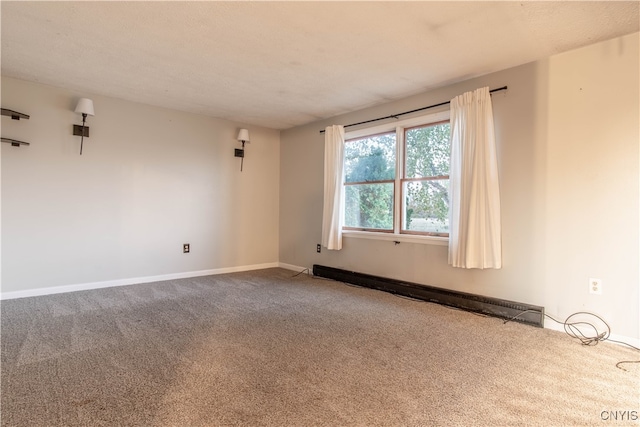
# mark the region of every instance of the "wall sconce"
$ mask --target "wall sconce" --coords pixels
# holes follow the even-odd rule
[[[94,116],[94,111],[93,100],[86,98],[81,98],[78,102],[75,109],[75,113],[81,113],[83,118],[82,125],[73,125],[73,135],[81,136],[81,140],[80,155],[82,155],[83,142],[84,136],[89,137],[89,127],[85,125],[87,115]]]
[[[241,173],[243,169],[244,153],[244,149],[245,143],[249,143],[250,142],[249,131],[246,129],[240,129],[239,134],[238,132],[237,140],[241,142],[242,144],[242,148],[240,149],[235,149],[235,157],[240,157],[241,159]]]

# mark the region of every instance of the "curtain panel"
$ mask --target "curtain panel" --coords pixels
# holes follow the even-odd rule
[[[465,93],[451,100],[450,107],[451,139],[450,188],[449,222],[450,226],[448,261],[451,266],[463,268],[493,268],[497,269],[502,268],[500,199],[497,161],[491,98],[488,86],[474,91]]]
[[[334,125],[325,129],[324,186],[323,220],[322,225],[322,245],[331,250],[340,250],[342,247],[342,229],[344,221],[344,169],[343,164],[344,142],[344,127],[339,125]]]

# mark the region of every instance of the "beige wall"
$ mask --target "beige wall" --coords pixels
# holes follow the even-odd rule
[[[13,121],[2,117],[2,136],[31,142],[31,147],[15,148],[2,143],[2,293],[33,289],[278,262],[279,131],[249,126],[251,136],[242,173],[239,159],[233,156],[233,148],[240,148],[235,138],[242,124],[60,89],[2,77],[2,106],[32,115],[30,120]],[[91,137],[85,140],[83,155],[79,155],[80,138],[72,135],[72,124],[82,123],[80,115],[73,112],[77,98],[89,96],[94,100],[96,116],[87,118]],[[191,243],[191,254],[182,254],[182,243]]]
[[[562,319],[576,311],[593,311],[608,320],[615,334],[638,339],[639,297],[639,142],[638,33],[594,45],[387,104],[284,131],[281,135],[280,213],[280,262],[305,267],[320,264],[425,284],[546,306],[547,313]],[[508,92],[493,94],[493,101],[501,184],[503,239],[503,270],[457,270],[448,266],[446,246],[345,238],[343,250],[315,253],[316,244],[320,242],[323,188],[323,137],[318,131],[330,124],[346,124],[413,109],[450,99],[462,92],[484,86],[493,88],[509,85]],[[590,277],[603,279],[603,296],[589,295],[587,284]]]

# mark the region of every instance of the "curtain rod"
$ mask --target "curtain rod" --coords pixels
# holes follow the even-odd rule
[[[398,119],[400,116],[412,113],[429,109],[450,104],[450,101],[447,101],[436,104],[416,109],[383,117],[373,119],[356,123],[349,124],[344,126],[344,128],[350,127],[382,120],[393,118]],[[500,91],[507,90],[507,85],[502,87],[498,88],[488,91],[492,93]],[[325,133],[325,130],[320,130],[319,133]]]

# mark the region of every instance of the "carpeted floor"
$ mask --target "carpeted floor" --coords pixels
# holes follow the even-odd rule
[[[1,426],[441,426],[526,426],[640,425],[640,365],[628,364],[626,372],[614,366],[619,360],[638,359],[638,352],[605,342],[593,347],[583,346],[561,333],[498,320],[303,275],[293,278],[291,270],[273,269],[3,301],[1,305]]]

